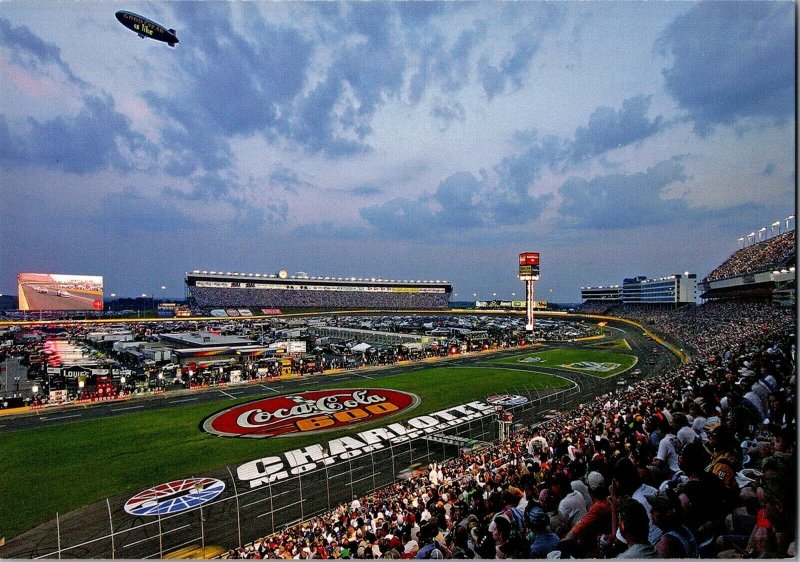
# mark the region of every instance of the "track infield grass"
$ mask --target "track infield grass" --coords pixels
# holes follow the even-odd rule
[[[497,359],[495,363],[508,365],[512,364],[544,367],[554,369],[563,369],[603,378],[613,376],[623,372],[635,365],[638,360],[636,356],[604,350],[585,348],[563,348],[542,351],[526,355],[509,358]]]
[[[56,511],[62,514],[125,492],[134,494],[143,489],[179,478],[202,475],[209,471],[319,442],[319,434],[298,437],[255,439],[241,439],[212,436],[200,430],[199,424],[207,416],[231,406],[278,394],[266,393],[259,397],[177,407],[149,412],[131,413],[112,417],[0,434],[0,536],[9,539],[37,525],[55,518]],[[536,372],[498,368],[476,367],[438,367],[363,382],[320,380],[318,385],[303,386],[298,392],[323,388],[389,388],[413,393],[421,398],[420,406],[397,416],[325,434],[326,440],[428,413],[525,386],[538,389],[565,388],[571,384],[568,380]]]

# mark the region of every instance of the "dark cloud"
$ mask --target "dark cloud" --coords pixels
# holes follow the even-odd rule
[[[644,139],[661,131],[664,126],[662,117],[658,116],[651,121],[646,115],[651,103],[651,96],[641,95],[624,100],[621,109],[617,111],[610,107],[599,107],[591,114],[587,127],[579,126],[575,133],[575,138],[570,149],[570,156],[571,160],[578,162],[590,157],[602,154],[607,151],[625,146]]]
[[[436,102],[432,108],[430,114],[438,123],[438,127],[441,131],[445,131],[453,121],[465,122],[466,118],[466,112],[464,107],[458,102],[453,102],[448,104],[440,102]]]
[[[183,71],[174,81],[175,89],[167,95],[147,91],[143,96],[157,113],[165,118],[161,135],[168,150],[167,173],[182,176],[194,173],[199,169],[213,171],[228,167],[233,163],[229,143],[232,137],[260,134],[269,139],[274,137],[280,126],[279,119],[302,89],[313,49],[312,44],[295,29],[277,26],[265,21],[253,6],[241,5],[246,17],[248,31],[246,35],[234,30],[230,4],[200,4],[188,2],[176,4],[176,18],[181,26],[187,29],[204,29],[203,33],[195,34],[191,47],[186,41],[176,53]]]
[[[365,137],[372,132],[371,119],[378,107],[390,99],[398,97],[402,89],[406,60],[403,50],[386,44],[381,33],[381,40],[375,43],[353,45],[337,50],[333,64],[328,68],[325,78],[311,91],[298,101],[296,111],[285,125],[288,136],[302,145],[311,152],[322,152],[332,157],[341,157],[369,151]]]
[[[382,204],[361,209],[360,215],[383,236],[407,239],[449,239],[455,242],[472,240],[465,235],[507,225],[522,226],[537,218],[553,198],[550,194],[534,197],[530,196],[526,191],[516,191],[491,180],[485,175],[477,177],[468,172],[457,172],[440,183],[433,195],[422,195],[417,199],[397,198]]]
[[[238,182],[233,178],[227,178],[217,173],[203,173],[190,178],[191,189],[187,191],[169,186],[162,187],[162,193],[165,197],[180,201],[200,201],[223,200],[236,206],[244,205],[238,194]]]
[[[460,172],[450,176],[440,184],[434,196],[441,209],[438,220],[442,227],[460,229],[471,228],[482,225],[485,220],[482,215],[483,206],[480,199],[480,192],[482,188],[482,182],[470,173],[466,172]]]
[[[366,240],[370,239],[373,233],[366,228],[349,225],[337,225],[330,221],[324,221],[319,223],[308,225],[303,225],[292,230],[291,239],[309,239],[317,241],[322,240],[342,240],[346,241],[359,240]]]
[[[391,238],[410,239],[424,239],[437,234],[438,230],[436,216],[423,199],[412,200],[407,198],[396,198],[379,205],[361,208],[360,215],[382,234]]]
[[[490,64],[486,56],[482,57],[479,63],[478,75],[485,94],[489,100],[506,91],[509,86],[512,90],[521,88],[529,71],[530,65],[541,46],[542,37],[548,32],[564,23],[565,17],[564,9],[556,3],[541,3],[533,10],[536,15],[529,24],[515,34],[511,51],[505,54],[498,65]],[[521,3],[517,4],[509,4],[505,17],[515,20],[524,17],[530,17],[531,11],[531,4]]]
[[[10,124],[4,116],[0,115],[0,134],[5,142],[0,145],[0,159],[8,164],[37,166],[47,169],[83,174],[111,168],[122,171],[130,171],[143,168],[142,162],[152,162],[156,153],[155,147],[141,134],[132,130],[130,120],[122,114],[116,111],[113,99],[106,95],[87,95],[83,97],[83,106],[75,117],[59,117],[44,121],[29,117],[25,126],[13,132]]]
[[[534,181],[538,178],[545,167],[554,167],[558,162],[562,161],[569,150],[567,142],[552,135],[540,140],[537,138],[525,151],[520,154],[505,157],[500,163],[495,166],[495,171],[500,178],[500,190],[507,193],[514,193],[520,196],[525,193]]]
[[[279,187],[286,191],[295,194],[299,193],[297,189],[310,186],[308,182],[301,180],[297,172],[279,164],[268,176],[268,181],[271,186]]]
[[[352,194],[361,197],[369,197],[382,194],[384,191],[383,189],[371,184],[364,184],[352,188],[347,191]]]
[[[93,228],[105,233],[110,234],[125,236],[140,232],[171,234],[181,231],[196,229],[198,224],[182,213],[180,209],[161,200],[152,200],[130,190],[120,193],[108,193],[101,202],[99,213],[86,217],[87,221],[92,224]]]
[[[406,31],[406,42],[413,46],[412,51],[416,54],[417,60],[409,84],[408,98],[413,103],[418,103],[427,90],[436,88],[445,93],[454,94],[462,90],[470,81],[472,74],[472,54],[485,39],[488,27],[486,21],[476,21],[472,27],[462,30],[449,47],[443,34],[433,27],[413,28]]]
[[[282,225],[286,223],[289,215],[289,207],[287,201],[275,201],[266,205],[263,215],[265,221],[275,225]]]
[[[61,52],[59,48],[44,41],[24,26],[13,27],[7,19],[0,17],[0,45],[10,53],[12,62],[30,71],[40,71],[42,65],[55,64],[73,84],[82,86],[86,83],[75,75],[61,57]]]
[[[753,117],[783,122],[794,117],[795,97],[795,45],[796,5],[791,2],[770,2],[750,1],[728,2],[707,1],[696,3],[689,12],[677,18],[667,29],[656,44],[658,50],[674,60],[672,67],[664,70],[665,87],[694,122],[697,134],[707,135],[715,125],[732,125],[742,118]]]
[[[581,229],[611,230],[616,229],[631,229],[641,226],[684,222],[708,217],[708,210],[691,208],[684,199],[662,199],[665,188],[687,179],[684,167],[676,158],[660,163],[645,171],[628,175],[618,174],[596,177],[590,180],[574,177],[565,181],[559,190],[563,198],[561,212],[570,226]]]

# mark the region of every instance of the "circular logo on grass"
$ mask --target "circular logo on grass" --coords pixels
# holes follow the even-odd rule
[[[421,400],[418,396],[400,391],[385,389],[338,389],[312,391],[263,399],[238,405],[218,412],[203,420],[201,426],[204,431],[218,436],[264,438],[329,431],[394,415],[416,407]]]
[[[511,406],[515,406],[527,403],[529,398],[520,395],[510,394],[503,394],[501,395],[496,395],[486,398],[487,402],[497,405],[510,407]]]
[[[195,508],[215,498],[225,490],[225,484],[220,480],[212,478],[189,478],[169,482],[150,488],[139,493],[127,501],[124,508],[127,513],[136,516],[158,516],[172,514]]]

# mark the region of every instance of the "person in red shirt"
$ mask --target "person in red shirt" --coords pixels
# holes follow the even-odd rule
[[[591,472],[586,479],[592,503],[588,511],[570,531],[566,536],[565,540],[575,542],[576,550],[573,554],[581,558],[600,558],[601,554],[598,545],[598,539],[603,534],[609,534],[611,530],[611,507],[608,497],[609,490],[603,477],[599,472]]]

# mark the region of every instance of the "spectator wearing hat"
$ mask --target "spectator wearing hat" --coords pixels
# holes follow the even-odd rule
[[[566,490],[570,490],[563,497],[559,503],[558,508],[559,514],[563,517],[567,529],[573,528],[587,512],[586,503],[581,492],[577,490],[572,489],[567,476],[562,473],[558,476],[557,480],[561,494]]]
[[[545,559],[549,553],[557,549],[560,539],[556,534],[551,532],[548,528],[550,519],[546,512],[540,506],[534,506],[527,512],[526,519],[530,532],[529,537],[531,544],[529,553],[529,557],[533,559]]]
[[[577,546],[575,551],[580,557],[593,558],[600,558],[598,540],[601,535],[610,533],[612,520],[611,505],[608,499],[608,487],[601,473],[595,471],[590,473],[587,478],[589,492],[592,502],[587,512],[573,528],[566,535],[565,540],[574,541]]]
[[[680,500],[673,490],[665,490],[652,495],[647,495],[646,499],[651,506],[650,516],[653,523],[663,530],[663,534],[658,542],[654,545],[660,556],[664,558],[699,558],[699,550],[695,537],[691,530],[683,524],[683,518]]]
[[[619,527],[627,547],[625,551],[615,557],[621,559],[648,559],[660,557],[657,551],[650,543],[648,538],[649,526],[647,513],[643,505],[632,498],[626,498],[620,502],[618,510]]]

